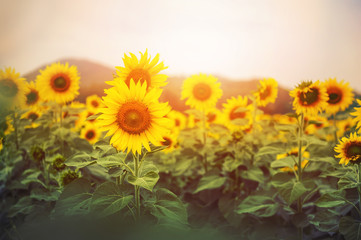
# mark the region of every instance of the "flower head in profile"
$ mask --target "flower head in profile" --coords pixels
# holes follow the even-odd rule
[[[276,158],[278,160],[283,159],[287,157],[291,157],[298,158],[299,152],[299,151],[298,147],[294,147],[296,148],[293,148],[289,151],[285,153],[281,154],[278,154]],[[302,154],[303,160],[301,163],[301,168],[304,169],[307,165],[308,164],[310,155],[308,151],[305,151],[306,147],[302,147]],[[293,169],[289,167],[284,167],[280,169],[283,172],[293,172],[298,170],[298,168],[297,164],[295,164]]]
[[[34,82],[32,81],[27,83],[27,89],[25,93],[26,99],[25,106],[29,108],[35,107],[41,102],[39,92]]]
[[[6,107],[18,107],[20,108],[24,106],[26,100],[25,95],[26,87],[25,78],[20,78],[20,73],[15,73],[15,69],[9,68],[5,68],[5,70],[0,69],[0,102],[1,108]]]
[[[238,131],[247,129],[252,125],[253,119],[252,121],[253,106],[248,104],[248,98],[246,97],[238,96],[237,98],[233,97],[232,98],[227,100],[228,101],[224,104],[223,105],[223,116],[225,121],[225,125],[232,131]]]
[[[326,112],[330,114],[334,114],[340,111],[344,111],[351,103],[352,105],[354,95],[352,92],[352,88],[349,87],[349,83],[343,81],[343,80],[339,82],[334,79],[329,78],[331,79],[329,79],[323,83],[324,88],[326,88],[327,93],[328,97],[327,104],[328,104],[325,110]]]
[[[334,149],[336,153],[338,153],[339,154],[334,157],[340,158],[339,164],[343,164],[347,165],[349,162],[354,163],[358,163],[360,162],[361,152],[361,136],[359,136],[355,133],[351,133],[349,137],[343,137],[339,142]]]
[[[75,65],[69,67],[69,64],[53,63],[51,66],[47,66],[45,70],[40,70],[40,74],[36,77],[36,85],[38,88],[40,97],[47,101],[54,101],[60,104],[64,104],[73,100],[77,96],[79,95],[79,81],[80,77]]]
[[[102,107],[103,107],[101,100],[102,99],[98,96],[94,94],[95,95],[91,95],[86,98],[86,107],[92,111],[96,112]]]
[[[92,144],[96,143],[99,139],[101,135],[101,131],[97,128],[95,124],[87,123],[81,130],[80,136],[85,139],[90,143]]]
[[[262,81],[260,81],[260,85],[258,86],[258,90],[253,94],[255,95],[258,106],[265,106],[269,103],[274,103],[277,97],[278,91],[278,84],[276,80],[272,78],[267,78],[269,79],[265,79]]]
[[[153,88],[147,92],[147,83],[138,81],[136,85],[132,79],[129,87],[124,81],[116,82],[113,87],[105,91],[107,95],[103,99],[103,103],[105,107],[100,109],[101,115],[97,118],[98,124],[104,130],[108,131],[106,136],[112,136],[110,142],[117,150],[131,152],[140,154],[143,146],[150,152],[149,142],[159,147],[161,141],[164,141],[163,137],[168,131],[167,127],[170,123],[169,119],[165,117],[170,109],[167,103],[159,103],[158,99],[163,91],[159,88]]]
[[[353,112],[351,112],[350,115],[353,116],[354,116],[353,122],[356,124],[357,124],[356,127],[357,129],[361,129],[361,107],[356,107],[353,109],[357,111]],[[361,106],[361,100],[357,99],[356,100],[359,106]]]
[[[327,107],[328,96],[325,88],[321,85],[319,81],[313,83],[312,81],[305,81],[300,84],[293,90],[290,92],[290,96],[294,98],[293,107],[298,115],[302,113],[306,115],[316,115]]]
[[[187,99],[186,104],[193,108],[203,111],[205,111],[210,108],[214,108],[217,102],[223,93],[222,89],[220,88],[220,84],[217,79],[211,75],[200,74],[196,75],[193,75],[185,80],[183,84],[181,96],[181,100]]]
[[[125,54],[123,59],[124,67],[118,66],[116,67],[117,71],[116,70],[117,76],[113,79],[115,80],[106,82],[111,85],[115,85],[115,82],[124,82],[130,88],[130,84],[132,78],[136,85],[139,81],[142,85],[146,81],[147,90],[154,88],[162,87],[166,85],[167,75],[158,73],[166,68],[162,62],[159,63],[159,53],[152,60],[146,49],[144,54],[140,52],[140,60],[132,53],[129,54],[129,56]]]

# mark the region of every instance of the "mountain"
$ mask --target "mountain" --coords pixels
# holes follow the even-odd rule
[[[76,100],[83,102],[85,102],[86,97],[90,95],[95,94],[102,96],[104,95],[104,89],[109,88],[109,85],[104,82],[109,81],[113,79],[113,74],[115,74],[115,67],[112,68],[101,64],[86,60],[80,59],[62,59],[57,62],[63,63],[67,62],[71,65],[76,65],[81,77],[80,84],[79,95]],[[224,104],[229,97],[241,95],[243,96],[249,94],[257,89],[258,81],[261,79],[241,80],[235,81],[224,78],[220,76],[217,76],[221,83],[221,87],[223,90],[223,95],[216,105],[221,110],[223,102]],[[160,101],[168,101],[172,108],[179,111],[183,111],[189,109],[184,100],[180,100],[181,96],[181,91],[183,82],[188,76],[172,76],[168,77],[168,84],[165,86]],[[265,108],[262,109],[267,113],[285,113],[290,112],[292,108],[291,103],[291,99],[289,95],[289,91],[281,86],[279,86],[278,93],[278,98],[274,104],[270,104]],[[41,67],[29,73],[24,76],[30,81],[35,80],[38,74],[40,69],[43,69],[47,66],[41,66]]]

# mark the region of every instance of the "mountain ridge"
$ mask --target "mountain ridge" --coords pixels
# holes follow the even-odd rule
[[[104,82],[112,80],[117,71],[105,65],[88,60],[75,58],[65,58],[54,62],[67,63],[77,66],[77,68],[81,78],[80,83],[79,96],[75,99],[81,102],[85,102],[86,97],[93,94],[97,94],[99,96],[104,96],[104,89],[111,87]],[[228,98],[235,97],[239,95],[245,96],[256,90],[260,79],[255,78],[247,80],[242,80],[234,81],[220,76],[216,76],[221,84],[223,92],[221,99],[217,102],[217,107],[221,110],[223,102],[224,104]],[[190,76],[168,76],[168,83],[164,88],[160,101],[167,101],[174,110],[183,111],[189,109],[189,107],[185,105],[185,100],[180,100],[183,81]],[[267,113],[286,113],[292,110],[291,102],[292,100],[289,95],[289,90],[279,85],[278,90],[278,96],[275,103],[269,104],[264,108],[261,109]],[[34,81],[39,73],[39,69],[43,69],[47,66],[44,65],[24,75],[25,78],[29,81]]]

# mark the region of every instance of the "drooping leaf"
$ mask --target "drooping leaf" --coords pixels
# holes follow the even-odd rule
[[[326,193],[321,196],[315,203],[316,206],[321,207],[328,208],[340,206],[345,204],[346,202],[344,198],[344,191],[336,190],[338,191],[328,192]]]
[[[123,195],[120,189],[115,183],[111,182],[105,182],[97,187],[97,188],[94,192],[93,196],[91,200],[90,208],[91,212],[95,214],[99,217],[103,217],[111,215],[116,213],[120,211],[124,208],[130,203],[133,198],[133,195]]]
[[[224,184],[226,180],[226,178],[218,175],[206,175],[201,178],[201,179],[196,190],[195,189],[194,194],[207,189],[213,189],[221,187]]]
[[[235,211],[237,212],[235,213],[242,214],[247,213],[260,217],[269,217],[275,215],[279,208],[280,207],[278,203],[276,202],[271,198],[267,196],[248,196],[247,198],[242,201]]]
[[[345,216],[340,219],[339,228],[340,233],[344,236],[346,240],[360,240],[361,238],[361,222],[358,220],[351,218],[353,217],[347,216]]]

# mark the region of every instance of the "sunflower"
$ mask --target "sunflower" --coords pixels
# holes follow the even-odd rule
[[[354,125],[354,122],[352,118],[348,118],[343,120],[337,121],[337,137],[339,138],[345,135],[345,133],[350,132]]]
[[[212,109],[207,111],[206,117],[207,119],[207,125],[212,124],[223,124],[223,116],[221,111],[216,108],[214,108]]]
[[[162,87],[166,85],[167,75],[158,73],[166,68],[162,62],[158,63],[159,61],[159,55],[158,53],[152,61],[150,56],[148,57],[147,49],[144,54],[140,52],[141,56],[139,60],[134,54],[130,53],[130,57],[125,54],[123,59],[124,67],[117,66],[116,69],[117,77],[115,77],[113,81],[106,82],[110,85],[114,86],[115,82],[124,81],[129,88],[131,80],[132,79],[136,82],[140,81],[142,85],[145,81],[147,84],[147,90],[153,88],[157,88]]]
[[[15,69],[9,68],[5,68],[5,70],[0,69],[0,101],[1,107],[5,106],[16,107],[22,108],[26,100],[25,95],[26,87],[25,82],[25,78],[20,78],[20,73],[15,73]]]
[[[92,111],[96,112],[100,109],[99,108],[103,107],[101,100],[101,98],[94,94],[95,95],[88,96],[86,99],[86,107],[89,109],[94,110]]]
[[[269,78],[259,82],[262,84],[258,86],[258,88],[257,92],[254,93],[258,106],[265,106],[269,103],[274,103],[277,97],[278,91],[278,84],[276,80],[272,78]]]
[[[38,90],[34,82],[32,81],[27,83],[27,88],[28,88],[26,92],[25,93],[26,99],[25,106],[29,108],[32,107],[37,106],[37,105],[40,101],[39,91]]]
[[[356,108],[356,107],[353,109],[357,111],[355,112],[353,112],[349,114],[355,117],[353,120],[355,124],[357,124],[356,128],[358,129],[361,128],[361,107]],[[357,99],[356,99],[359,106],[361,106],[361,100]]]
[[[276,158],[278,160],[291,156],[292,156],[295,158],[298,158],[299,151],[298,147],[294,147],[296,148],[292,148],[290,151],[286,152],[288,153],[278,154]],[[305,151],[305,147],[302,147],[302,155],[304,160],[301,163],[301,168],[304,169],[307,165],[308,164],[310,155],[308,151]],[[294,166],[294,170],[289,167],[284,167],[280,169],[281,171],[286,172],[293,172],[298,170],[298,167],[296,163]],[[296,159],[294,160],[298,161]]]
[[[351,133],[349,137],[343,137],[339,142],[334,149],[337,154],[339,155],[335,155],[335,157],[340,158],[339,164],[343,164],[347,165],[351,160],[351,163],[359,163],[358,159],[359,160],[361,156],[361,136],[359,136],[355,133]]]
[[[185,104],[191,106],[191,108],[195,108],[202,111],[206,111],[207,109],[214,108],[218,100],[222,95],[222,89],[220,89],[220,84],[214,76],[210,75],[208,76],[204,74],[197,75],[193,75],[185,80],[182,87],[181,100],[188,98]]]
[[[40,70],[40,74],[36,77],[36,84],[39,90],[39,94],[41,98],[47,101],[54,101],[60,104],[64,104],[73,100],[79,93],[79,80],[80,78],[76,66],[70,66],[70,68],[68,63],[64,64],[56,63],[51,64],[53,65],[47,66],[45,70]]]
[[[147,86],[146,82],[138,81],[136,85],[132,79],[129,86],[123,81],[117,82],[113,87],[105,91],[107,95],[103,99],[103,103],[106,107],[100,109],[101,115],[97,118],[99,126],[108,131],[106,136],[112,136],[110,142],[117,150],[130,152],[131,151],[135,154],[136,152],[141,153],[142,145],[150,152],[149,140],[153,144],[159,146],[160,141],[164,141],[163,137],[168,131],[166,126],[170,125],[171,121],[165,117],[169,110],[168,103],[159,103],[158,100],[162,92],[160,88],[153,88],[147,92]]]
[[[314,116],[310,117],[305,117],[305,123],[307,123],[307,125],[305,129],[305,133],[308,134],[315,134],[317,131],[330,125],[328,119],[324,117],[320,116]],[[307,122],[306,120],[307,118]]]
[[[332,78],[329,79],[323,83],[324,88],[326,88],[329,99],[327,100],[328,105],[325,110],[326,112],[330,114],[334,114],[340,111],[344,111],[351,103],[352,105],[354,95],[352,92],[352,88],[349,87],[349,83],[347,81],[346,83],[342,80],[341,82],[337,82],[336,79],[331,79]]]
[[[36,121],[42,116],[43,112],[41,109],[42,108],[31,108],[30,110],[21,115],[21,118],[24,119],[28,119],[32,122],[31,123],[29,126],[25,126],[25,128],[35,128],[39,126],[40,124]]]
[[[327,105],[328,96],[325,88],[317,80],[314,84],[312,81],[305,81],[300,84],[295,89],[290,92],[290,96],[294,98],[293,105],[294,110],[295,108],[297,115],[302,113],[306,115],[315,115],[325,109]]]
[[[3,148],[3,138],[0,138],[0,152]]]
[[[185,115],[182,113],[175,110],[171,110],[167,115],[167,119],[168,117],[171,121],[171,125],[168,127],[171,129],[181,130],[185,128],[186,126],[187,119]]]
[[[88,142],[92,144],[96,143],[99,139],[101,134],[101,131],[97,128],[95,124],[87,123],[84,128],[83,127],[80,134],[81,138],[88,140]]]
[[[248,129],[252,124],[252,119],[253,107],[252,105],[248,105],[248,98],[246,97],[238,96],[238,98],[232,97],[231,99],[227,99],[227,103],[223,104],[223,112],[225,120],[225,125],[232,131],[236,131]]]
[[[12,118],[9,116],[7,116],[0,124],[0,128],[2,132],[3,132],[5,136],[10,134],[10,133],[14,131],[14,128],[12,122]]]
[[[167,146],[168,147],[164,149],[163,152],[168,153],[172,152],[173,151],[177,148],[179,147],[178,140],[177,140],[179,132],[177,131],[172,131],[174,132],[169,132],[169,133],[164,135],[163,138],[165,140],[161,141],[160,140],[160,145],[165,146]]]

